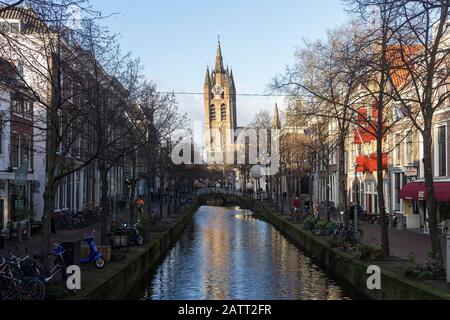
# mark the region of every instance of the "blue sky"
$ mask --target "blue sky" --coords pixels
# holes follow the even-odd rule
[[[347,20],[341,0],[241,0],[222,1],[212,0],[131,0],[127,1],[107,0],[91,0],[94,7],[105,14],[118,13],[105,22],[113,32],[121,34],[121,43],[124,51],[130,51],[137,57],[141,58],[147,78],[156,82],[162,91],[179,91],[202,92],[206,66],[214,64],[218,33],[220,33],[225,64],[230,65],[234,72],[238,93],[262,93],[273,76],[283,71],[285,65],[292,62],[295,48],[302,45],[304,39],[324,38],[327,29],[340,25]],[[238,125],[243,126],[249,123],[258,110],[267,109],[272,111],[275,100],[270,98],[238,97]],[[187,113],[192,120],[203,120],[203,101],[201,96],[179,96],[180,110]]]

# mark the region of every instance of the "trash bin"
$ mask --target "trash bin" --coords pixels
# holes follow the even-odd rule
[[[64,252],[63,256],[66,267],[70,266],[75,265],[79,266],[81,261],[81,241],[74,241],[72,242],[65,242],[61,243],[62,249],[63,247]],[[67,279],[66,273],[64,271],[63,274],[63,280]]]

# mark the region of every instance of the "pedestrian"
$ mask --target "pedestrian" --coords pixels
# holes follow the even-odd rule
[[[136,203],[137,212],[140,214],[142,214],[144,209],[145,202],[142,196],[141,195],[137,198]]]
[[[300,218],[300,205],[301,205],[299,197],[296,197],[293,203],[294,212],[294,216],[298,221]]]
[[[320,206],[318,201],[315,201],[313,207],[313,213],[315,218],[317,218],[319,216],[320,212]]]
[[[305,212],[305,216],[309,215],[310,211],[310,201],[308,200],[306,200],[304,206]]]

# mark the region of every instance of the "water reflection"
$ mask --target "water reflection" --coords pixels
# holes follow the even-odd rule
[[[265,222],[255,219],[250,212],[233,208],[201,207],[182,238],[169,253],[155,273],[150,286],[145,293],[145,299],[162,300],[328,300],[347,299],[341,289],[319,268],[296,247],[283,236],[273,227]]]

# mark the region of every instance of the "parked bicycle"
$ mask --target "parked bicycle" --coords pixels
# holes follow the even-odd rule
[[[36,277],[28,276],[22,267],[22,264],[29,260],[29,256],[22,258],[16,256],[11,253],[11,259],[0,258],[0,300],[45,300],[45,285]]]
[[[339,223],[330,237],[330,241],[334,242],[340,247],[344,248],[344,250],[350,247],[353,247],[361,243],[364,237],[364,233],[363,230],[359,229],[355,232],[354,226],[346,225],[343,223]]]

